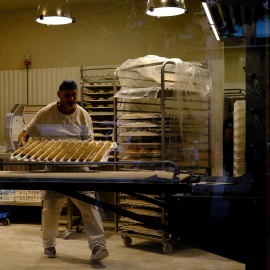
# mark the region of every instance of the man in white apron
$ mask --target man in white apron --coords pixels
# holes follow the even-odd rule
[[[92,121],[88,113],[81,107],[77,105],[78,89],[76,83],[72,80],[66,80],[61,83],[58,93],[59,101],[50,103],[38,112],[26,128],[20,134],[18,140],[18,147],[25,145],[29,138],[36,139],[56,140],[61,139],[93,140],[93,132]],[[42,238],[44,249],[44,256],[48,258],[52,258],[56,257],[56,238],[58,231],[60,215],[66,199],[65,195],[52,191],[46,191],[44,201],[42,214],[43,234]],[[91,261],[99,261],[109,256],[108,250],[106,248],[106,241],[102,221],[99,213],[97,207],[76,199],[70,198],[80,210],[83,218],[90,250],[92,250]],[[44,170],[51,171],[60,171],[64,172],[77,171],[85,171],[90,169],[88,167],[80,166],[74,167],[47,165]],[[94,192],[83,192],[89,196],[94,197]]]

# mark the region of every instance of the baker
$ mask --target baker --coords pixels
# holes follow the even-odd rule
[[[23,131],[19,134],[18,141],[18,148],[26,144],[29,138],[36,139],[44,139],[48,140],[55,139],[70,139],[93,140],[93,130],[92,121],[89,115],[81,106],[77,105],[78,89],[76,83],[72,80],[65,80],[60,84],[58,94],[59,101],[51,103],[39,111]],[[44,250],[44,256],[48,258],[52,258],[56,257],[56,238],[58,231],[60,215],[66,199],[65,195],[52,191],[46,191],[45,193],[42,214],[42,218],[43,232],[42,239]],[[97,207],[76,199],[70,198],[79,209],[83,217],[86,233],[88,238],[89,248],[93,251],[89,261],[99,261],[109,256],[109,252],[106,248],[106,241],[102,221],[99,213]],[[64,172],[85,171],[90,169],[85,166],[68,167],[64,166],[46,165],[45,171],[59,171]],[[95,197],[94,192],[82,192],[88,196]]]

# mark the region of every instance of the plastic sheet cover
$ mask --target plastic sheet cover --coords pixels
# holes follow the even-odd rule
[[[116,72],[121,88],[115,95],[120,101],[129,100],[129,102],[119,105],[120,110],[124,110],[146,111],[143,107],[147,107],[147,111],[151,112],[150,100],[152,104],[157,103],[160,98],[160,90],[170,92],[170,97],[165,96],[165,114],[170,116],[170,124],[165,127],[166,131],[166,136],[170,143],[166,144],[166,158],[177,163],[180,167],[191,168],[209,168],[211,163],[210,158],[210,118],[211,108],[210,104],[212,88],[212,81],[209,70],[200,63],[193,63],[185,62],[180,59],[172,59],[151,55],[147,56],[128,60],[119,67]],[[164,76],[164,86],[161,85],[161,80],[163,74]]]
[[[209,72],[199,63],[193,63],[185,62],[180,59],[174,58],[168,59],[170,58],[161,57],[153,55],[147,55],[147,56],[134,59],[130,59],[123,63],[116,71],[121,87],[120,91],[116,93],[115,97],[122,98],[156,98],[160,90],[161,82],[162,65],[165,64],[164,72],[165,74],[165,82],[164,89],[169,88],[169,89],[194,91],[203,96],[205,96],[209,94],[212,88],[212,81]]]

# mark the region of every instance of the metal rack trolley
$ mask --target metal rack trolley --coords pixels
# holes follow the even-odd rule
[[[116,86],[116,82],[121,81],[121,78],[126,80],[143,80],[141,76],[133,77],[130,74],[138,72],[138,69],[160,66],[160,81],[159,86],[160,90],[157,96],[152,103],[148,98],[147,102],[142,99],[133,101],[129,99],[120,98],[120,102],[116,97],[115,102],[115,110],[114,115],[115,123],[114,140],[119,145],[125,147],[138,147],[139,144],[148,147],[151,145],[157,145],[161,149],[159,160],[164,161],[171,158],[165,151],[170,142],[180,140],[170,138],[170,135],[174,129],[173,123],[173,117],[171,113],[172,109],[165,98],[172,98],[173,89],[168,89],[166,85],[167,83],[171,84],[175,82],[167,76],[174,75],[174,72],[166,70],[167,65],[175,65],[174,61],[167,61],[141,65],[137,65],[121,70],[116,70],[114,77],[114,89],[115,95],[119,89]],[[149,113],[148,121],[151,122],[154,118],[158,118],[161,122],[159,126],[160,130],[160,136],[154,138],[159,138],[159,143],[134,143],[130,142],[126,143],[121,140],[121,132],[116,132],[124,127],[117,123],[127,119],[135,123],[146,118],[139,119],[134,114],[134,119],[130,115],[125,119],[125,113],[138,113],[136,112]],[[163,193],[154,195],[144,194],[127,194],[116,193],[115,204],[120,208],[128,208],[136,212],[143,212],[144,215],[148,215],[157,219],[161,219],[163,223],[167,222],[167,215],[166,207],[161,203],[166,202],[166,194]],[[171,253],[173,249],[170,243],[170,235],[166,231],[158,230],[148,230],[140,224],[130,219],[122,218],[121,215],[116,214],[115,219],[115,230],[122,238],[125,245],[130,246],[132,242],[132,237],[136,237],[161,242],[163,246],[164,253]],[[159,198],[161,204],[151,204],[151,198]],[[139,169],[144,169],[140,162],[132,164]],[[128,71],[130,75],[119,75],[119,71]],[[145,78],[146,84],[155,80],[149,78]],[[117,153],[119,154],[115,160],[121,161],[121,153]],[[140,110],[131,109],[138,104]],[[151,117],[151,112],[160,114]],[[129,81],[126,85],[121,85],[121,87],[129,87]],[[207,147],[209,150],[209,138],[208,136]],[[117,115],[122,113],[121,120]],[[141,136],[134,133],[134,137]],[[148,126],[153,128],[153,124]],[[132,132],[128,134],[132,137]],[[159,84],[155,81],[155,85]],[[208,162],[207,167],[210,167]],[[179,145],[175,147],[180,148]]]

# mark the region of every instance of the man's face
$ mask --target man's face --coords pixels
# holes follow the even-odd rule
[[[62,109],[63,109],[67,112],[72,112],[76,110],[76,104],[78,96],[78,90],[60,90],[62,91],[58,91],[58,96],[60,100],[59,102]]]

